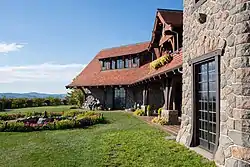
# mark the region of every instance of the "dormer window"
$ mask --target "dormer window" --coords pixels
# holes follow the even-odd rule
[[[101,69],[102,71],[109,70],[121,69],[128,68],[134,68],[139,67],[139,60],[140,60],[138,56],[138,55],[133,56],[127,55],[125,56],[114,57],[106,59],[101,59],[100,61]]]
[[[102,70],[106,70],[106,61],[104,60],[102,60],[101,63]]]
[[[116,62],[117,61],[113,60],[111,62],[111,69],[116,69]]]
[[[138,67],[139,65],[138,64],[138,60],[139,60],[137,56],[134,56],[132,59],[132,67]]]
[[[129,68],[129,59],[127,58],[125,58],[125,66],[123,67],[128,68]]]
[[[117,69],[121,69],[124,68],[124,62],[122,58],[118,58],[117,61]]]

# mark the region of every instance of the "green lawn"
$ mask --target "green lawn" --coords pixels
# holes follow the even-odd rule
[[[0,112],[1,113],[12,113],[27,112],[34,112],[32,111],[41,112],[48,111],[48,112],[52,111],[50,112],[58,112],[67,111],[71,108],[69,107],[73,107],[70,105],[64,105],[60,106],[50,106],[38,107],[22,108],[18,109],[14,109],[4,112]]]
[[[183,166],[188,167],[203,167],[216,166],[211,162],[207,160],[173,141],[168,141],[163,138],[167,135],[158,129],[143,122],[131,114],[110,112],[104,112],[104,116],[111,122],[108,124],[96,125],[90,128],[86,129],[64,130],[23,133],[0,133],[0,166],[16,167],[19,166],[27,167],[40,166],[56,166],[61,167],[65,166],[76,167],[120,166],[139,167],[179,167]]]

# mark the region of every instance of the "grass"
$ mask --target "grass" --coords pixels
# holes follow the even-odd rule
[[[41,112],[47,111],[50,112],[61,112],[70,110],[70,107],[73,107],[70,105],[62,105],[60,106],[50,106],[36,107],[24,108],[16,109],[12,109],[4,112],[0,112],[1,113],[13,113],[28,112],[34,112],[32,111]]]
[[[109,120],[109,124],[96,125],[87,129],[64,130],[21,133],[0,133],[0,166],[16,167],[47,166],[59,167],[63,166],[78,167],[121,166],[128,167],[162,167],[211,167],[215,166],[214,163],[205,159],[181,145],[173,141],[168,141],[164,139],[166,133],[143,122],[131,114],[120,112],[104,112],[104,116]]]

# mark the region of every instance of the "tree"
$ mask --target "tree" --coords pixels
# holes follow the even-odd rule
[[[66,99],[68,100],[69,104],[73,105],[77,105],[78,107],[82,107],[82,106],[84,102],[85,96],[84,92],[80,89],[73,89],[73,90],[67,93]]]

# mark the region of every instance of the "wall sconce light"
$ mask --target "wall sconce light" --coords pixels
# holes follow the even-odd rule
[[[205,23],[207,19],[207,15],[202,13],[199,13],[198,15],[198,19],[199,23],[204,24]]]

